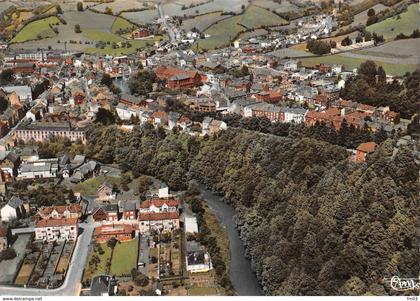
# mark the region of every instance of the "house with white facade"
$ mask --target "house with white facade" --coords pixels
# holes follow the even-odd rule
[[[210,256],[208,252],[201,245],[194,241],[187,241],[186,247],[187,251],[186,260],[186,268],[188,272],[195,273],[201,273],[210,271],[213,268]]]
[[[53,158],[51,159],[43,159],[35,161],[22,163],[18,170],[18,174],[17,179],[39,179],[52,178],[56,178],[59,167],[58,166],[58,158]]]
[[[306,113],[307,111],[306,109],[298,108],[290,108],[286,107],[281,109],[284,114],[284,122],[289,123],[289,122],[298,123],[296,124],[304,122]]]
[[[2,221],[7,222],[20,218],[25,215],[26,211],[25,209],[23,200],[16,196],[13,196],[8,202],[8,203],[1,208],[0,212]]]
[[[78,233],[78,229],[77,218],[66,218],[62,219],[43,219],[38,222],[35,227],[35,240],[42,240],[50,242],[57,241],[76,240]]]

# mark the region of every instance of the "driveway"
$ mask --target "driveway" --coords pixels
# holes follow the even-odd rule
[[[89,253],[89,246],[94,229],[94,222],[82,223],[79,226],[81,233],[78,238],[77,244],[71,260],[66,278],[62,286],[56,289],[46,289],[24,288],[19,288],[7,286],[0,286],[0,295],[24,296],[28,295],[33,296],[55,296],[59,295],[66,296],[76,296],[80,292],[82,275]]]

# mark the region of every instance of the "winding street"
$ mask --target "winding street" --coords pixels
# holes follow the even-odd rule
[[[92,221],[89,223],[83,223],[79,224],[79,229],[82,233],[78,236],[77,244],[72,257],[67,275],[63,285],[55,289],[47,289],[25,288],[9,286],[0,286],[0,295],[19,296],[78,296],[81,286],[81,280],[83,272],[89,253],[89,247],[94,229],[95,225]]]

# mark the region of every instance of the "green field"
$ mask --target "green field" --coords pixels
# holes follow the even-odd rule
[[[318,57],[303,58],[299,59],[302,63],[303,66],[308,67],[313,67],[318,64],[322,63],[331,65],[334,64],[339,64],[344,66],[347,68],[355,68],[359,67],[362,62],[366,61],[365,59],[355,58],[342,56],[338,54],[339,55],[332,55],[328,56]],[[416,65],[399,64],[395,64],[387,63],[379,61],[375,61],[376,64],[383,67],[387,74],[398,76],[402,76],[407,72],[412,72],[416,70]]]
[[[260,28],[263,26],[271,26],[287,24],[287,21],[273,13],[260,7],[250,6],[245,12],[244,14],[228,18],[214,24],[204,31],[205,34],[209,34],[211,37],[200,41],[193,46],[193,50],[197,48],[202,49],[213,49],[221,47],[228,46],[229,44],[239,33],[248,29],[253,29]]]
[[[112,275],[130,275],[132,268],[135,268],[137,266],[138,244],[138,239],[133,239],[135,240],[125,242],[117,243],[114,249],[111,266],[110,273]]]
[[[57,17],[53,16],[45,19],[35,21],[28,24],[11,40],[11,43],[20,43],[41,38],[46,38],[53,37],[57,34],[50,28],[50,25],[56,25],[60,23],[60,21]]]
[[[152,46],[156,41],[164,40],[164,36],[155,36],[151,38],[139,40],[129,40],[122,37],[113,33],[96,30],[86,30],[82,32],[88,39],[99,42],[103,42],[108,43],[105,48],[101,49],[102,48],[90,47],[85,49],[84,52],[89,54],[118,56],[119,55],[127,55],[135,53],[137,49],[141,49]],[[123,48],[121,47],[113,49],[112,43],[117,43],[120,47],[122,42],[129,42],[132,46]]]
[[[239,21],[238,23],[249,29],[254,29],[259,28],[263,26],[271,26],[284,25],[288,23],[286,20],[275,14],[265,9],[255,6],[250,6],[243,15],[239,16]]]
[[[117,17],[114,22],[111,29],[112,33],[117,33],[119,30],[123,30],[129,28],[136,27],[135,25],[123,18],[119,17]]]
[[[386,40],[391,40],[395,38],[398,34],[402,33],[406,35],[410,35],[414,30],[420,28],[420,15],[417,4],[413,4],[408,7],[407,11],[400,14],[400,19],[396,16],[387,19],[381,22],[371,25],[367,27],[367,31],[371,32],[375,32],[380,35],[383,35]]]

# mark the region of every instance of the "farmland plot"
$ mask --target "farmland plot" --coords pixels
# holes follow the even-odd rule
[[[50,37],[54,37],[56,34],[50,26],[57,26],[60,24],[60,20],[55,16],[53,17],[49,17],[45,19],[35,21],[28,24],[12,39],[11,43],[19,43],[37,39],[47,38]]]
[[[413,4],[408,7],[407,11],[402,13],[399,15],[392,17],[380,22],[367,27],[368,32],[375,32],[380,35],[383,35],[386,40],[390,40],[399,34],[402,33],[406,35],[410,35],[414,30],[420,28],[420,15],[417,4]]]
[[[279,25],[287,23],[285,20],[271,12],[255,6],[250,6],[244,14],[225,19],[213,25],[206,30],[204,34],[209,34],[210,38],[199,41],[199,48],[204,49],[212,49],[228,45],[240,32],[250,29],[257,28],[264,26],[270,26]]]
[[[204,30],[213,24],[220,21],[228,18],[232,16],[228,15],[221,15],[220,11],[215,13],[212,13],[199,16],[189,19],[183,21],[182,25],[182,29],[183,29],[188,32],[189,31],[195,27],[200,31]]]
[[[158,20],[159,16],[157,9],[150,9],[152,10],[147,10],[135,12],[123,12],[121,16],[137,24],[148,24],[153,23],[157,18]]]

